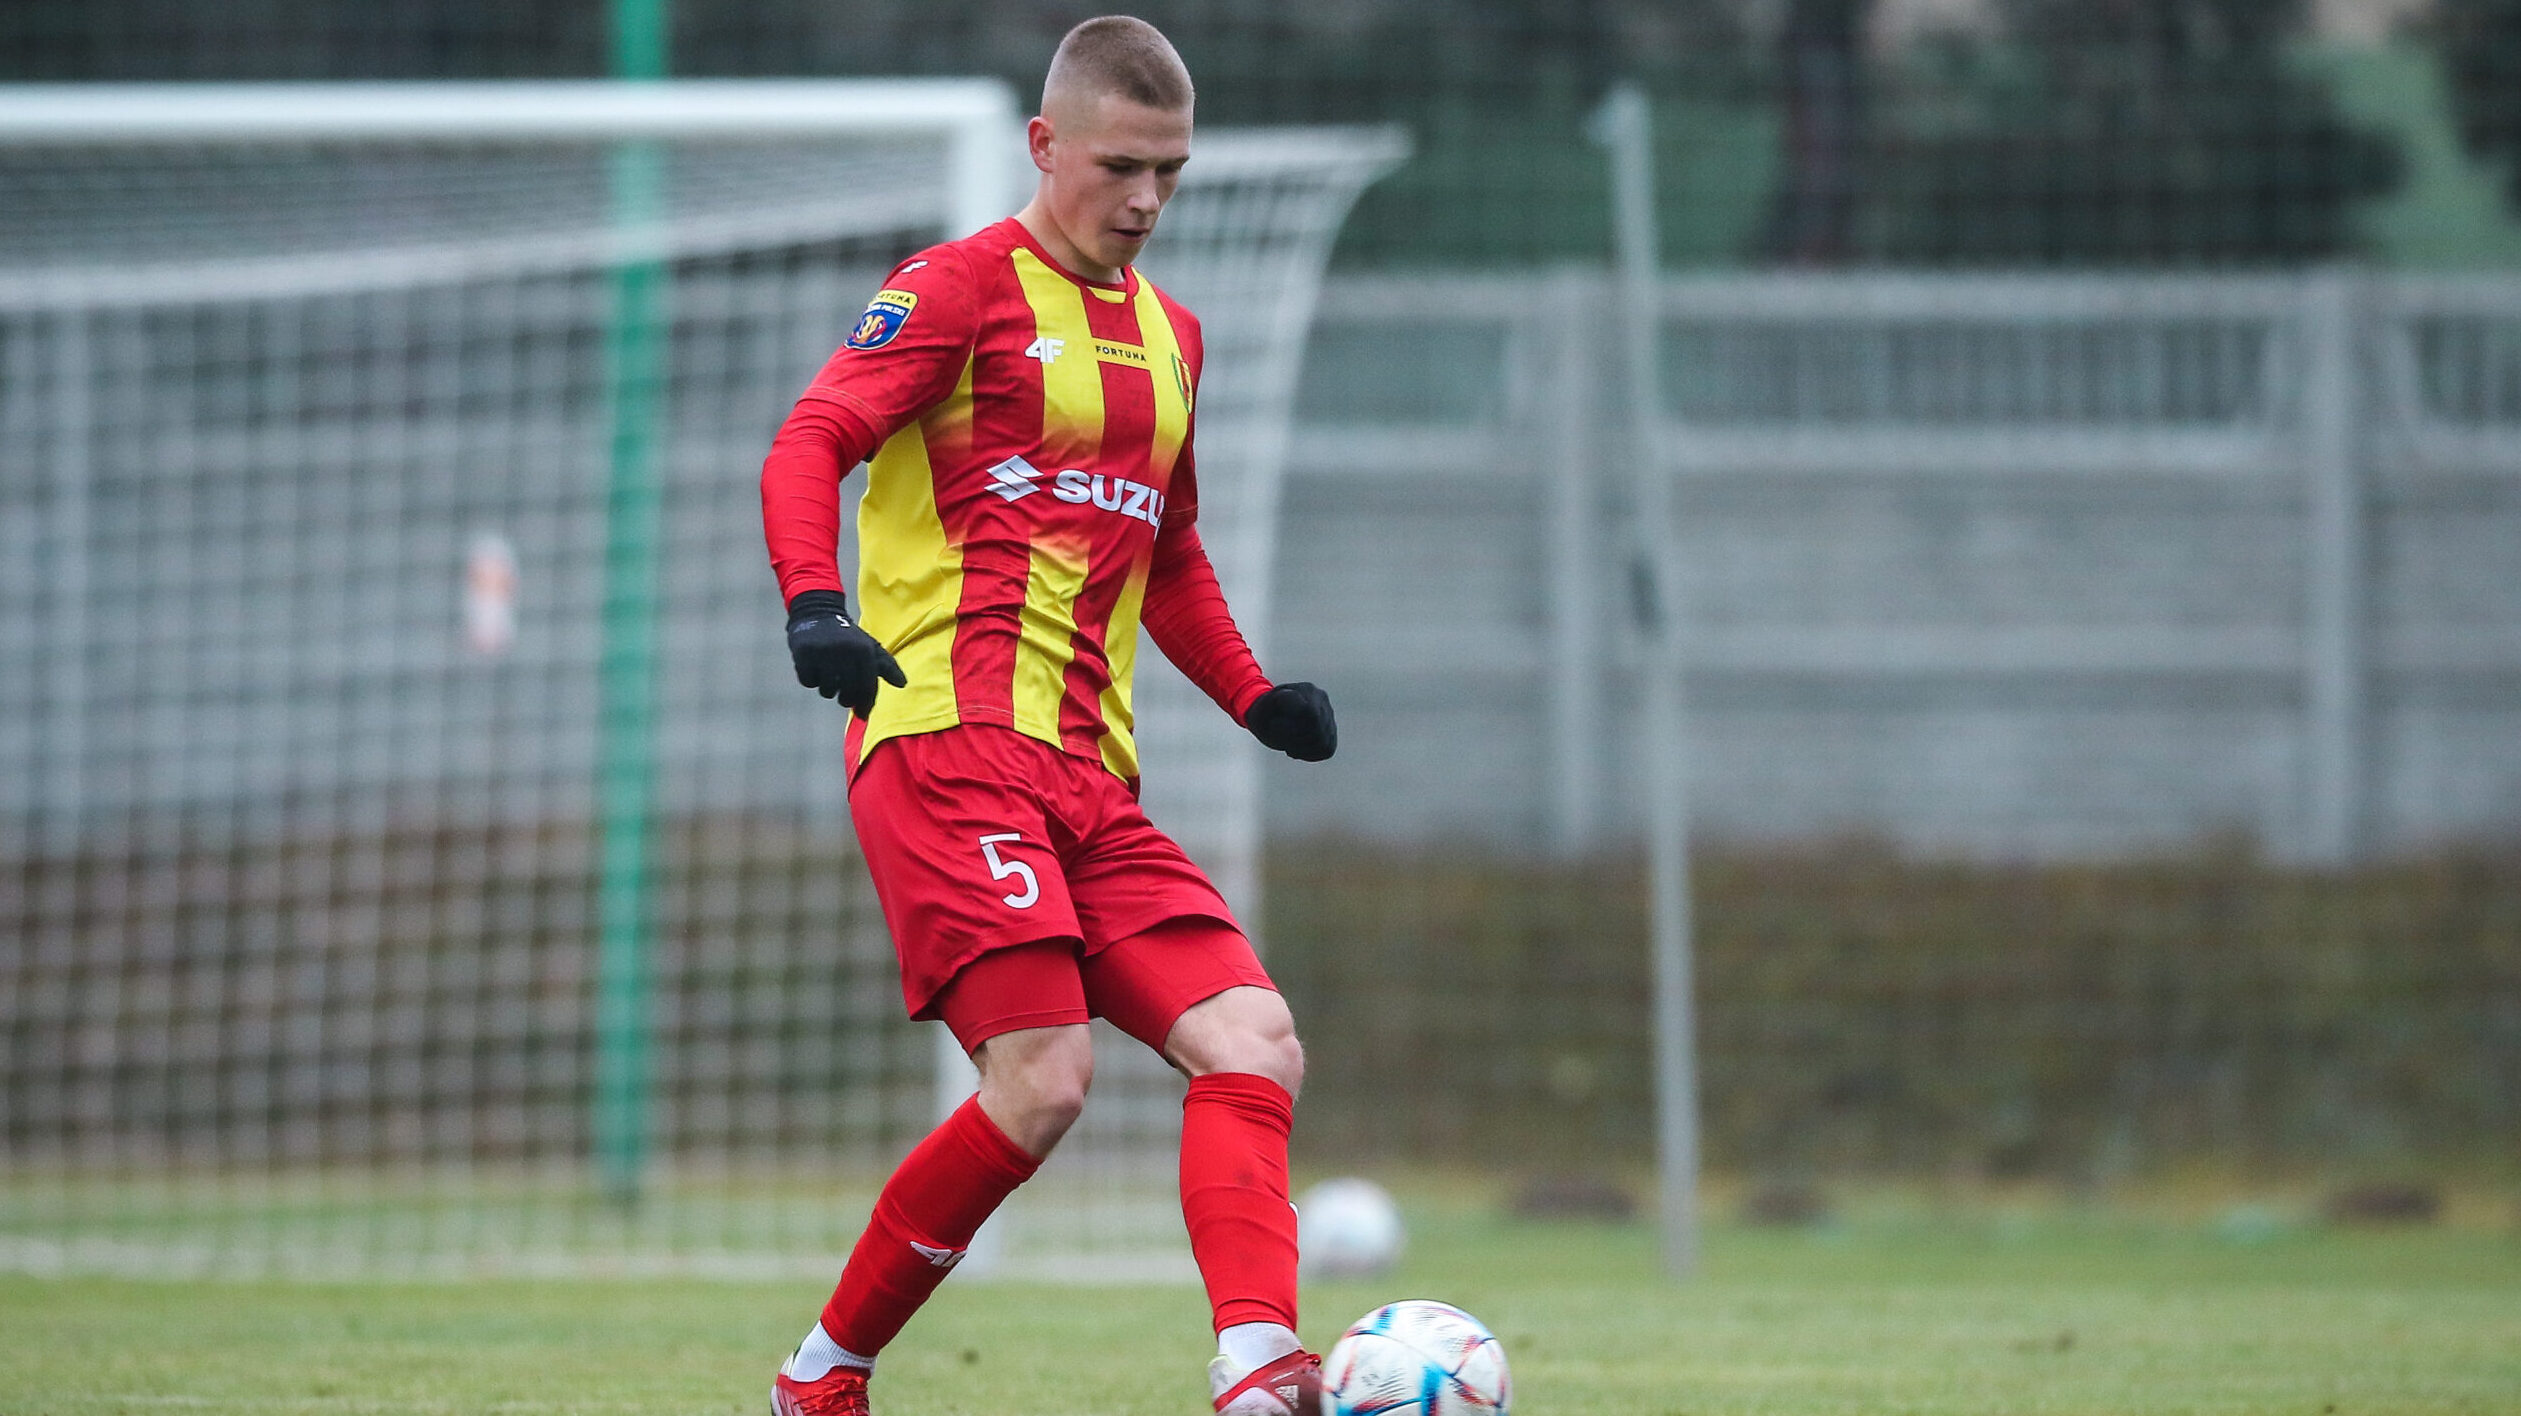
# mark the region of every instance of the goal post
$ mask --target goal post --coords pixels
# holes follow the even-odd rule
[[[1014,210],[1022,172],[1014,96],[995,81],[648,82],[0,87],[0,1040],[0,1267],[56,1271],[829,1273],[887,1165],[929,1125],[947,1074],[929,1030],[904,1022],[891,952],[848,831],[835,711],[792,684],[760,545],[755,470],[776,423],[893,262]],[[1398,155],[1388,133],[1208,133],[1146,266],[1204,318],[1211,352],[1202,418],[1203,516],[1237,607],[1265,638],[1268,526],[1294,368],[1328,243],[1357,192]],[[1179,1238],[1139,1223],[1169,1080],[1121,1070],[1012,1230],[1010,1260],[1026,1270],[1151,1267]],[[1154,662],[1141,673],[1152,808],[1247,904],[1258,837],[1255,779]],[[637,859],[605,858],[635,824]]]

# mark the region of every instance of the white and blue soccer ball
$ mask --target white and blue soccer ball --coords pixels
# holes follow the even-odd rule
[[[1398,1261],[1406,1240],[1399,1210],[1388,1192],[1372,1181],[1359,1178],[1325,1180],[1307,1190],[1296,1202],[1302,1274],[1311,1279],[1348,1279],[1378,1277],[1389,1272]]]
[[[1378,1307],[1349,1328],[1324,1359],[1322,1416],[1506,1416],[1512,1386],[1502,1345],[1476,1318],[1451,1305],[1427,1300],[1409,1300]]]

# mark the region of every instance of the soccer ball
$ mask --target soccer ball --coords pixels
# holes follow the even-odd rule
[[[1327,1180],[1308,1189],[1297,1202],[1301,1267],[1307,1278],[1370,1278],[1390,1271],[1405,1245],[1401,1218],[1391,1196],[1382,1187],[1362,1178]]]
[[[1323,1416],[1506,1416],[1511,1385],[1502,1345],[1477,1319],[1450,1304],[1411,1299],[1379,1307],[1351,1326],[1329,1353],[1323,1365]]]

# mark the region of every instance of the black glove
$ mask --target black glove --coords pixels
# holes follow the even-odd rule
[[[829,699],[835,699],[864,717],[871,713],[877,694],[879,677],[897,687],[906,687],[906,678],[893,656],[874,638],[849,618],[844,595],[839,591],[813,590],[800,592],[788,605],[787,640],[798,681]]]
[[[1313,762],[1329,759],[1337,748],[1337,727],[1328,694],[1310,682],[1296,682],[1275,686],[1257,699],[1246,712],[1245,726],[1263,745],[1301,761]]]

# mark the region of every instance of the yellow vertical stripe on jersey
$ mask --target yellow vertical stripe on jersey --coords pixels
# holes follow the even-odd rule
[[[1154,393],[1155,423],[1149,461],[1153,479],[1161,486],[1168,479],[1187,434],[1190,405],[1184,395],[1183,382],[1187,376],[1178,336],[1152,284],[1142,278],[1138,284],[1135,308],[1142,346],[1149,357]]]
[[[1088,463],[1101,448],[1105,416],[1100,365],[1093,352],[1093,337],[1081,288],[1026,249],[1012,251],[1023,294],[1035,317],[1035,358],[1043,383],[1043,457],[1035,459],[1047,472]]]
[[[1088,557],[1081,546],[1046,543],[1032,547],[1024,606],[1013,666],[1013,713],[1018,731],[1059,746],[1060,711],[1066,695],[1065,677],[1075,651],[1074,603],[1088,576]]]
[[[1134,715],[1131,701],[1135,654],[1140,638],[1141,609],[1149,570],[1146,562],[1132,567],[1107,625],[1105,649],[1112,679],[1101,695],[1100,706],[1106,730],[1100,746],[1106,768],[1124,779],[1135,778],[1140,772],[1134,744]]]
[[[919,420],[897,431],[879,450],[869,467],[867,489],[859,514],[860,565],[858,608],[861,625],[894,655],[907,681],[906,687],[881,686],[861,744],[862,753],[886,738],[953,725],[960,720],[952,656],[964,577],[963,550],[946,535],[936,502],[934,477],[927,439],[931,433],[968,442],[974,365],[968,360],[952,395]]]
[[[1025,248],[1010,253],[1035,324],[1034,358],[1042,379],[1042,449],[1036,460],[1045,472],[1094,463],[1100,451],[1105,421],[1102,376],[1082,289]],[[1034,546],[1014,666],[1013,711],[1018,730],[1057,745],[1067,669],[1074,656],[1075,602],[1085,583],[1087,567],[1082,547]]]

